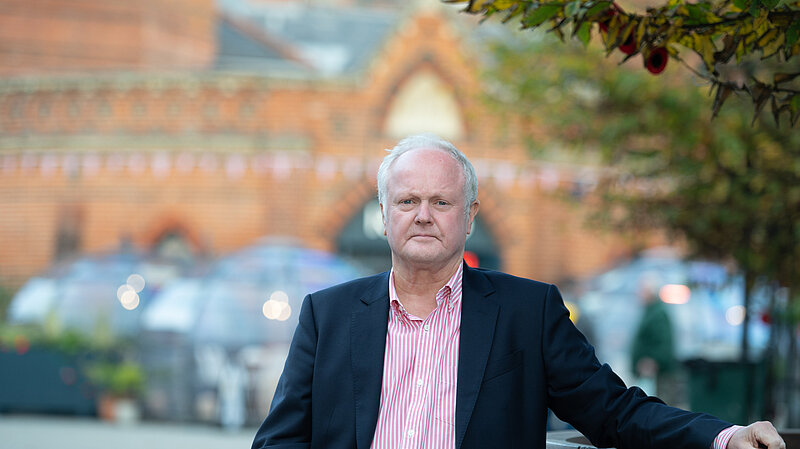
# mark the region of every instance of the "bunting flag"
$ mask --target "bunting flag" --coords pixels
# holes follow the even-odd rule
[[[285,153],[281,152],[274,155],[272,161],[272,172],[274,176],[278,179],[283,180],[287,178],[291,175],[292,167],[292,161],[290,157]]]
[[[321,181],[330,181],[342,176],[353,183],[363,179],[373,180],[383,159],[379,158],[366,159],[356,156],[343,156],[327,154],[315,155],[285,151],[264,152],[252,155],[236,154],[223,155],[215,152],[204,153],[188,151],[174,153],[164,150],[152,154],[136,152],[86,153],[66,153],[53,151],[38,153],[25,152],[0,156],[0,174],[11,175],[18,171],[28,173],[38,168],[41,175],[47,177],[56,175],[59,171],[65,176],[96,176],[104,170],[111,173],[125,172],[137,176],[149,173],[158,178],[165,178],[176,174],[188,175],[198,170],[206,174],[224,174],[229,180],[240,180],[250,172],[257,176],[270,176],[282,181],[303,172],[308,172]],[[515,188],[553,191],[562,187],[585,193],[593,191],[598,184],[600,173],[597,168],[574,166],[564,166],[538,161],[515,162],[503,160],[477,158],[472,162],[482,182],[490,182],[504,191]],[[621,175],[620,184],[625,184],[630,180]]]
[[[553,191],[558,188],[560,180],[560,176],[559,171],[551,167],[548,167],[541,170],[539,177],[539,184],[542,189],[546,191]]]
[[[512,187],[515,182],[517,174],[517,170],[515,165],[509,162],[499,161],[493,165],[492,175],[497,185],[504,189],[508,189]]]
[[[229,179],[238,179],[244,176],[247,169],[247,164],[243,157],[239,155],[231,155],[226,158],[225,166],[225,170],[226,174]]]
[[[164,153],[158,153],[153,155],[151,163],[151,168],[154,175],[159,178],[163,178],[169,176],[172,170],[172,162],[171,158],[168,154]]]
[[[58,168],[58,158],[51,154],[46,154],[42,156],[40,164],[40,171],[43,176],[48,177],[53,176]]]
[[[95,176],[101,171],[102,162],[99,156],[93,153],[91,154],[85,154],[83,157],[81,167],[81,173],[85,176]]]
[[[315,174],[317,178],[322,180],[327,181],[334,179],[336,175],[337,170],[337,166],[336,159],[331,156],[327,155],[323,155],[317,158],[315,166]]]
[[[4,174],[9,174],[14,172],[17,168],[17,158],[13,155],[5,155],[2,160],[2,170]]]

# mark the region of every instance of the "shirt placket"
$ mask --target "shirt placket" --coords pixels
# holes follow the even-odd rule
[[[424,448],[425,439],[432,414],[432,407],[431,390],[434,372],[434,368],[442,358],[443,345],[436,342],[438,329],[445,313],[445,308],[450,307],[447,311],[451,310],[452,306],[448,304],[449,295],[443,291],[437,295],[437,308],[424,320],[412,320],[415,327],[414,363],[412,373],[413,384],[410,402],[411,406],[406,417],[402,449]]]

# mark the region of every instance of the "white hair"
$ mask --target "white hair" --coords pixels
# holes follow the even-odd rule
[[[469,216],[470,206],[477,200],[478,188],[478,180],[473,166],[466,156],[451,143],[433,134],[421,134],[407,137],[398,142],[394,148],[385,150],[389,152],[382,161],[377,173],[378,202],[383,205],[387,196],[389,171],[396,160],[403,154],[416,149],[437,149],[447,152],[461,166],[464,177],[464,183],[465,217]]]

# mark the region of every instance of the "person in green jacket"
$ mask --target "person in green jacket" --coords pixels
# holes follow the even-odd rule
[[[632,369],[641,387],[650,395],[658,395],[661,399],[670,404],[680,401],[676,387],[676,377],[678,365],[675,353],[672,323],[665,305],[658,296],[660,285],[654,277],[644,277],[640,282],[638,294],[644,305],[643,313],[632,344],[631,353]]]

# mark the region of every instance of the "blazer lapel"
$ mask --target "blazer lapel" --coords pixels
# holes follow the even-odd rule
[[[465,264],[463,277],[462,292],[462,314],[461,318],[455,424],[456,440],[456,448],[460,448],[479,392],[492,343],[499,307],[497,301],[489,296],[495,291],[488,279],[479,271],[469,269]]]
[[[373,287],[366,291],[360,305],[351,315],[350,332],[350,353],[353,376],[355,410],[356,440],[357,448],[369,449],[377,423],[380,399],[389,308],[388,289],[388,280],[389,276],[388,272],[383,276],[378,278]]]

